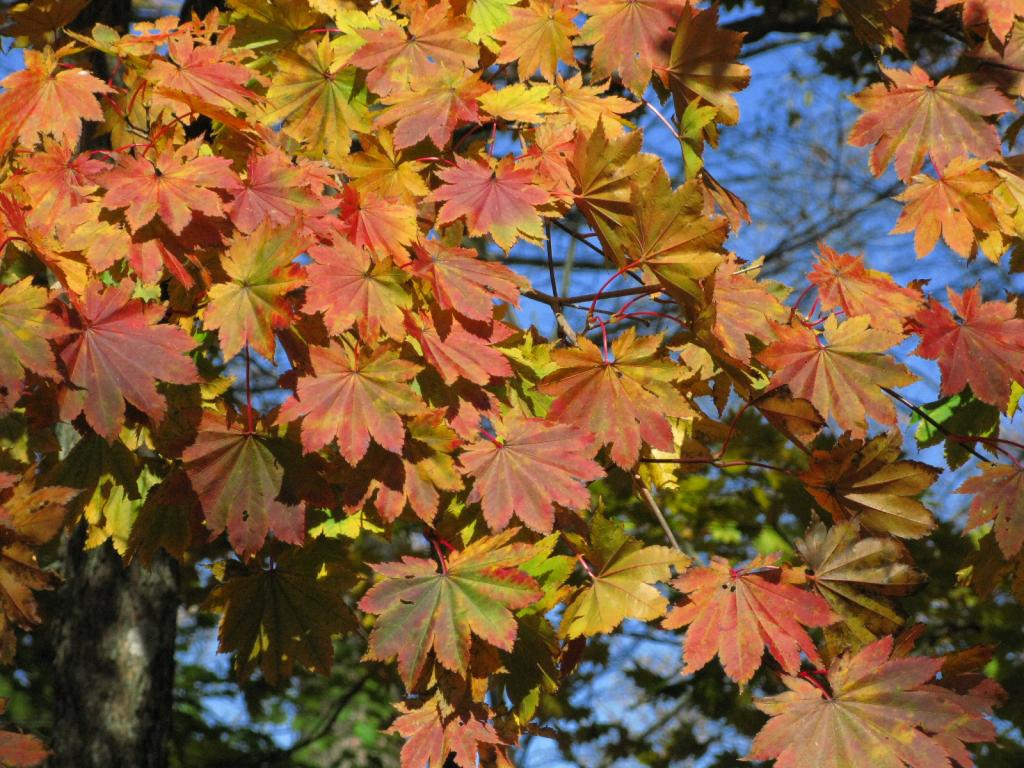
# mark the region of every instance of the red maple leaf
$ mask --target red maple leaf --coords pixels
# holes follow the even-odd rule
[[[686,371],[676,363],[658,354],[663,340],[662,335],[638,336],[633,327],[612,342],[610,359],[606,359],[599,348],[587,338],[579,336],[576,349],[555,349],[551,359],[560,367],[542,381],[541,391],[555,397],[548,418],[554,421],[565,421],[594,434],[598,443],[610,445],[611,460],[628,470],[637,462],[642,442],[658,450],[672,450],[674,442],[670,417],[692,416],[693,411],[679,391],[672,386]]]
[[[742,685],[749,681],[760,666],[765,647],[789,675],[799,671],[801,650],[815,665],[820,665],[820,658],[804,627],[820,627],[833,623],[836,619],[825,600],[817,594],[800,588],[805,578],[801,570],[776,565],[778,557],[757,557],[745,568],[731,568],[728,560],[715,556],[708,567],[691,568],[671,583],[687,596],[684,602],[669,612],[662,626],[671,629],[688,626],[684,646],[684,675],[702,669],[717,654],[727,675]]]
[[[1007,559],[1015,557],[1024,544],[1024,470],[1018,466],[988,464],[982,465],[981,474],[968,479],[957,489],[957,493],[974,495],[970,507],[966,530],[973,530],[995,520],[994,531],[997,543]]]
[[[387,346],[379,346],[373,354],[366,356],[347,344],[333,342],[329,348],[310,347],[310,356],[313,374],[299,378],[295,397],[286,402],[280,410],[279,421],[288,422],[303,418],[301,434],[302,445],[306,452],[316,451],[336,439],[341,454],[349,464],[355,465],[365,456],[371,437],[386,450],[400,454],[405,440],[405,428],[402,417],[422,410],[424,403],[408,383],[422,369],[417,364],[401,359],[397,352]]]
[[[545,533],[551,531],[554,520],[554,503],[573,509],[583,509],[590,505],[590,495],[585,483],[602,477],[605,473],[591,457],[596,447],[591,437],[573,427],[511,413],[494,421],[496,438],[482,437],[466,447],[460,457],[463,473],[474,480],[469,502],[480,502],[485,520],[493,531],[505,529],[514,514],[533,530]]]
[[[959,318],[959,322],[946,307],[933,300],[915,317],[920,327],[921,343],[913,354],[937,361],[942,375],[940,394],[944,397],[959,393],[968,383],[975,397],[1003,409],[1007,406],[1013,380],[1024,385],[1024,319],[1017,318],[1015,305],[1010,302],[982,301],[980,287],[976,286],[960,294],[948,288],[949,300]]]
[[[618,71],[624,85],[636,94],[641,95],[649,82],[654,68],[664,68],[668,62],[675,26],[686,4],[685,0],[578,0],[578,9],[589,16],[580,33],[580,42],[593,45],[593,73],[596,79],[605,78]]]
[[[491,344],[499,339],[488,339],[466,330],[454,316],[439,313],[437,319],[421,315],[406,322],[408,330],[420,343],[424,358],[441,376],[445,383],[451,385],[461,378],[480,386],[489,384],[492,377],[505,378],[512,375],[512,369],[506,357]]]
[[[329,180],[319,167],[308,164],[293,165],[286,154],[275,147],[264,153],[250,155],[246,167],[246,175],[236,189],[234,198],[228,206],[229,217],[238,229],[245,233],[252,233],[265,218],[276,224],[282,226],[292,223],[299,216],[318,213],[325,205],[319,193]]]
[[[370,89],[381,96],[386,96],[410,84],[414,77],[421,77],[431,74],[441,65],[454,69],[475,67],[479,57],[479,47],[467,39],[471,26],[467,18],[453,16],[449,3],[445,0],[431,7],[419,0],[408,10],[409,22],[405,27],[393,21],[385,21],[379,30],[372,29],[360,30],[360,35],[365,42],[349,60],[350,64],[368,71],[367,84]]]
[[[411,265],[413,273],[431,283],[437,303],[443,310],[453,310],[470,319],[488,322],[494,313],[494,300],[501,300],[518,307],[520,291],[529,288],[529,282],[512,270],[498,263],[482,260],[474,250],[447,246],[435,240],[421,240],[416,249],[418,257]]]
[[[196,346],[195,341],[178,326],[160,323],[167,307],[158,303],[149,304],[131,298],[135,285],[127,280],[105,289],[99,280],[89,282],[82,300],[74,337],[61,354],[71,382],[76,388],[64,391],[60,417],[70,421],[83,411],[87,421],[99,434],[111,440],[118,435],[124,420],[125,400],[145,413],[155,422],[161,421],[166,411],[166,400],[155,388],[156,380],[180,384],[196,383],[199,379],[194,362],[186,354]]]
[[[394,148],[400,150],[418,143],[428,137],[438,149],[445,149],[455,128],[461,123],[475,123],[479,121],[478,98],[491,87],[480,80],[480,74],[467,69],[439,66],[413,77],[408,87],[383,98],[382,103],[387,107],[375,117],[375,127],[394,126]]]
[[[863,257],[842,253],[838,253],[823,243],[819,243],[819,256],[807,278],[817,287],[822,310],[841,309],[848,318],[863,315],[870,316],[872,327],[902,333],[905,321],[915,315],[922,305],[923,297],[919,290],[898,285],[888,274],[866,268]]]
[[[211,217],[223,216],[222,199],[213,189],[234,190],[240,185],[237,176],[232,172],[228,158],[198,155],[202,142],[200,137],[178,148],[169,147],[159,152],[153,161],[145,157],[124,156],[120,164],[102,177],[101,182],[107,190],[103,199],[104,206],[109,209],[126,208],[126,220],[133,231],[143,227],[158,215],[173,233],[180,235],[196,211]]]
[[[357,246],[337,236],[330,245],[316,245],[308,250],[313,261],[307,269],[307,288],[304,312],[322,312],[327,328],[333,336],[356,326],[361,337],[368,345],[376,342],[381,330],[391,338],[400,341],[405,337],[404,311],[412,307],[412,298],[404,286],[409,278],[404,272],[395,268],[387,257],[374,258],[363,248]]]
[[[437,214],[436,225],[442,225],[464,216],[470,235],[488,235],[507,252],[520,237],[539,242],[544,237],[542,223],[537,207],[550,202],[550,194],[535,183],[533,170],[517,167],[512,157],[501,158],[494,167],[482,160],[474,161],[456,155],[456,167],[439,170],[436,175],[445,183],[432,193],[432,199],[445,202]]]

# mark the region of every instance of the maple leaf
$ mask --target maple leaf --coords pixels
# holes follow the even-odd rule
[[[284,470],[260,436],[244,430],[243,426],[205,410],[195,443],[182,452],[186,471],[193,488],[200,500],[207,526],[214,536],[227,529],[231,546],[243,557],[250,557],[259,551],[271,530],[280,541],[301,545],[305,538],[305,516],[302,507],[283,503],[275,498],[281,493]]]
[[[342,222],[342,231],[356,246],[364,246],[379,254],[388,254],[397,265],[403,266],[409,262],[409,256],[406,247],[414,243],[418,236],[417,213],[415,205],[397,198],[390,199],[366,190],[360,192],[349,186],[343,195],[340,215]]]
[[[502,65],[516,60],[520,80],[525,81],[531,77],[539,70],[543,79],[554,83],[559,64],[575,65],[575,56],[572,41],[578,31],[573,21],[576,10],[572,0],[529,0],[527,7],[513,7],[509,9],[509,21],[495,31],[495,36],[504,42],[495,61]]]
[[[41,569],[37,562],[34,549],[52,540],[63,526],[68,515],[66,505],[80,492],[76,489],[59,486],[35,487],[35,472],[30,470],[9,490],[0,481],[0,493],[4,494],[0,506],[0,627],[0,660],[11,663],[16,647],[11,624],[28,630],[41,623],[42,619],[33,591],[54,589],[61,581],[55,573]],[[16,478],[9,476],[13,484]]]
[[[943,397],[959,393],[968,384],[976,398],[1005,410],[1009,400],[1012,382],[1024,383],[1024,320],[1017,318],[1015,302],[982,301],[980,288],[976,285],[960,294],[947,288],[950,303],[956,312],[958,319],[943,305],[933,300],[915,318],[920,326],[921,342],[913,354],[937,361],[942,375],[940,393]]]
[[[845,644],[859,647],[872,642],[880,636],[897,631],[904,621],[902,616],[895,608],[890,597],[910,594],[926,581],[925,575],[913,566],[909,553],[899,541],[886,537],[861,537],[858,526],[850,521],[828,528],[819,522],[809,528],[804,538],[796,542],[796,547],[813,574],[809,579],[813,588],[824,597],[833,611],[842,618],[842,623],[826,627],[826,636],[837,632],[852,641]]]
[[[382,329],[390,338],[401,341],[405,336],[404,311],[412,308],[412,298],[405,287],[408,277],[406,273],[395,268],[387,258],[373,258],[366,250],[340,238],[334,238],[330,245],[319,245],[311,247],[308,252],[313,261],[307,268],[307,288],[304,309],[307,313],[322,312],[328,331],[334,336],[356,326],[361,337],[368,345],[376,342]]]
[[[994,534],[1001,551],[1008,560],[1017,555],[1024,543],[1024,509],[1021,504],[1024,499],[1024,472],[1015,466],[987,463],[982,465],[980,474],[967,479],[955,492],[963,494],[973,494],[965,529],[971,531],[995,520]]]
[[[394,145],[397,150],[409,147],[427,138],[440,150],[446,147],[455,128],[461,123],[476,123],[479,118],[477,99],[491,87],[480,80],[480,74],[466,69],[454,69],[441,66],[413,78],[408,88],[382,98],[381,102],[387,107],[375,116],[374,127],[394,126]]]
[[[714,274],[713,296],[714,320],[712,330],[716,338],[721,341],[726,353],[742,363],[749,364],[751,359],[751,349],[748,337],[754,338],[764,343],[774,340],[773,322],[778,323],[785,321],[788,311],[779,300],[764,284],[757,281],[732,257],[727,257]]]
[[[61,353],[70,381],[77,388],[64,391],[61,407],[61,418],[70,421],[83,411],[87,421],[99,434],[109,439],[116,437],[123,424],[126,401],[143,411],[155,422],[161,421],[166,411],[166,400],[156,389],[156,379],[177,384],[190,384],[198,381],[196,366],[187,355],[197,344],[188,334],[177,326],[159,323],[167,308],[161,303],[148,304],[131,298],[135,285],[128,280],[106,288],[98,281],[89,282],[81,302],[80,316],[72,332],[73,338]]]
[[[638,459],[642,442],[655,449],[669,451],[675,445],[670,418],[693,416],[694,411],[674,385],[685,373],[685,369],[670,359],[659,356],[664,335],[637,336],[635,328],[631,327],[612,341],[610,358],[606,360],[600,349],[586,337],[577,337],[577,348],[554,349],[551,356],[558,369],[544,378],[540,390],[556,399],[547,415],[550,420],[570,423],[594,435],[598,445],[611,445],[610,456],[623,469],[630,469]]]
[[[1017,16],[1024,16],[1024,2],[1020,0],[936,0],[936,13],[957,5],[963,5],[962,18],[965,29],[980,26],[988,26],[998,39],[1002,41],[1008,37]]]
[[[396,706],[400,713],[386,732],[400,734],[406,741],[401,751],[401,768],[442,768],[447,764],[453,764],[461,768],[476,768],[484,759],[485,748],[504,744],[492,726],[474,717],[463,718],[457,714],[443,715],[442,708],[451,709],[439,694],[416,709],[403,704]],[[447,762],[450,756],[452,763]]]
[[[43,742],[33,735],[13,732],[4,730],[0,732],[0,764],[7,768],[33,768],[43,763],[50,755]]]
[[[418,517],[429,525],[433,523],[441,499],[439,491],[456,492],[464,486],[452,454],[462,442],[445,422],[441,411],[421,411],[408,421],[408,437],[401,452],[400,471],[394,474],[385,468],[374,504],[383,518],[389,522],[397,519],[408,504]]]
[[[282,406],[278,419],[282,424],[303,418],[301,434],[302,446],[307,453],[318,450],[336,438],[341,455],[354,467],[366,454],[371,438],[388,451],[401,453],[405,437],[402,415],[412,415],[423,407],[422,401],[408,383],[423,368],[400,358],[398,352],[382,345],[367,357],[348,344],[332,342],[330,348],[310,347],[312,375],[299,378],[295,396]]]
[[[404,159],[404,154],[395,150],[391,133],[386,130],[379,130],[372,136],[360,136],[363,151],[349,155],[340,165],[349,179],[349,185],[362,195],[371,195],[383,199],[399,199],[407,203],[428,194],[429,190],[422,175],[427,163],[413,159]]]
[[[554,503],[574,510],[586,508],[591,500],[585,483],[602,477],[605,473],[591,458],[595,448],[591,437],[571,426],[511,413],[493,421],[496,439],[481,438],[467,446],[460,456],[463,473],[475,480],[468,502],[480,502],[487,525],[495,531],[505,528],[514,514],[530,528],[542,533],[550,533],[554,519]]]
[[[265,220],[251,235],[237,234],[221,259],[221,266],[231,281],[217,283],[210,288],[204,323],[210,328],[218,330],[222,352],[226,361],[235,355],[248,344],[266,358],[273,359],[275,348],[274,330],[286,327],[291,323],[292,307],[288,294],[302,285],[301,267],[293,262],[304,249],[304,239],[294,226],[276,228],[269,220]]]
[[[103,121],[103,113],[96,95],[113,93],[114,89],[86,71],[77,67],[61,68],[60,59],[72,51],[68,46],[55,52],[49,47],[42,51],[24,50],[24,68],[9,74],[0,84],[5,90],[0,96],[0,114],[5,115],[0,129],[0,155],[6,154],[17,142],[29,148],[48,133],[67,146],[76,146],[81,136],[82,120]]]
[[[197,45],[192,35],[174,35],[167,42],[168,60],[154,59],[145,77],[157,86],[157,98],[154,103],[158,105],[165,99],[173,103],[181,96],[192,97],[200,103],[222,108],[245,110],[260,97],[245,85],[257,75],[237,60],[248,51],[229,47],[234,32],[226,29],[214,45]]]
[[[739,108],[731,93],[747,88],[750,78],[750,67],[736,63],[744,34],[724,29],[718,26],[718,6],[703,10],[686,5],[679,19],[667,68],[656,68],[659,78],[672,92],[678,114],[683,114],[688,104],[696,98],[717,108],[717,119],[724,124],[733,125],[739,120]]]
[[[344,594],[351,585],[351,579],[334,560],[338,556],[328,552],[328,547],[318,543],[309,547],[289,550],[275,559],[273,566],[248,572],[230,566],[238,564],[226,561],[215,564],[213,571],[219,582],[211,592],[204,606],[222,612],[218,633],[220,652],[236,652],[235,665],[239,678],[246,678],[258,666],[266,683],[276,686],[288,679],[296,663],[325,675],[329,673],[334,661],[333,636],[352,630],[357,624],[344,599]]]
[[[297,47],[283,50],[275,54],[276,70],[266,96],[268,107],[261,117],[262,122],[272,125],[281,123],[284,133],[305,145],[306,152],[315,157],[325,155],[333,162],[340,162],[349,153],[352,131],[369,132],[371,124],[367,104],[367,92],[355,68],[347,65],[350,55],[346,39],[339,37],[332,41],[327,33],[319,41],[308,40]]]
[[[479,58],[479,47],[467,39],[471,26],[468,19],[453,16],[450,4],[446,0],[429,8],[425,3],[411,5],[407,12],[409,25],[403,26],[395,21],[385,21],[379,30],[369,29],[359,31],[365,43],[351,56],[350,63],[369,72],[367,83],[370,89],[381,96],[388,96],[411,84],[417,76],[427,75],[442,66],[455,70],[470,69],[476,66]]]
[[[33,47],[42,48],[45,44],[53,39],[53,32],[70,24],[87,4],[89,0],[33,0],[33,2],[18,2],[5,10],[5,20],[4,36],[15,38],[20,48],[27,41],[31,42]]]
[[[31,225],[48,233],[70,210],[86,201],[88,195],[96,190],[95,180],[106,167],[105,162],[93,158],[89,153],[75,154],[73,146],[63,144],[46,136],[43,140],[43,151],[20,159],[20,163],[25,172],[18,177],[18,184],[27,194],[32,204],[29,220]]]
[[[456,318],[441,316],[435,319],[420,317],[418,323],[412,320],[406,325],[410,332],[420,343],[424,358],[439,373],[446,384],[451,385],[461,378],[480,386],[486,386],[494,378],[507,378],[513,374],[511,366],[501,351],[492,346],[492,341],[470,332]]]
[[[859,39],[866,44],[905,51],[906,47],[904,36],[908,28],[911,16],[911,0],[821,0],[819,4],[819,19],[832,16],[841,11]]]
[[[518,307],[520,292],[529,289],[529,282],[517,273],[501,264],[479,259],[476,250],[446,246],[439,241],[421,240],[416,249],[418,257],[411,266],[413,273],[431,283],[438,306],[444,310],[453,310],[470,320],[490,321],[494,312],[494,300],[503,301]]]
[[[992,84],[980,82],[970,75],[947,76],[935,84],[923,70],[915,65],[910,71],[883,68],[882,72],[890,84],[874,83],[850,99],[865,112],[850,130],[849,141],[854,147],[876,144],[871,154],[871,170],[878,177],[892,160],[897,174],[905,183],[921,169],[927,155],[941,173],[954,158],[970,154],[983,161],[1000,155],[1000,141],[995,125],[986,121],[984,117],[1001,115],[1013,109],[1013,104]]]
[[[518,168],[511,157],[502,158],[494,166],[483,160],[473,161],[456,155],[454,167],[437,171],[437,176],[445,183],[432,192],[431,199],[444,202],[438,212],[435,224],[442,225],[464,216],[470,235],[489,235],[506,253],[520,237],[536,243],[544,238],[542,222],[536,207],[550,202],[550,193],[534,183],[534,173],[528,169]]]
[[[893,768],[949,765],[951,754],[967,755],[955,734],[965,730],[973,742],[993,741],[996,733],[991,723],[983,719],[990,706],[982,697],[962,695],[933,683],[944,661],[928,657],[892,658],[893,638],[887,635],[853,655],[838,656],[827,671],[828,690],[819,682],[797,677],[783,676],[788,692],[754,701],[757,707],[771,718],[754,739],[747,760],[775,760],[777,768]]]
[[[358,605],[361,610],[378,616],[371,634],[366,658],[387,662],[397,657],[399,672],[407,688],[411,691],[429,661],[431,650],[440,666],[463,675],[469,670],[471,637],[476,637],[497,648],[511,652],[515,641],[517,624],[512,611],[522,608],[543,597],[537,582],[518,567],[534,554],[530,545],[509,543],[519,530],[512,528],[494,536],[483,537],[460,551],[451,552],[440,570],[432,560],[407,556],[399,562],[373,564],[372,568],[383,578],[366,593]]]
[[[25,371],[30,370],[43,377],[57,380],[58,374],[49,340],[69,332],[58,317],[47,310],[46,306],[50,298],[47,289],[32,284],[31,278],[25,278],[0,290],[0,412],[11,409],[20,396],[25,384]]]
[[[614,252],[615,242],[633,211],[632,202],[633,185],[644,187],[650,185],[658,171],[658,164],[654,157],[640,152],[644,137],[638,130],[616,138],[607,137],[603,120],[590,135],[578,131],[570,168],[575,184],[574,192],[576,205],[599,236],[606,253]]]
[[[711,276],[724,260],[723,243],[728,234],[729,223],[724,217],[705,217],[703,196],[697,183],[690,182],[673,191],[666,174],[660,171],[649,186],[632,185],[630,197],[632,215],[625,218],[622,231],[610,233],[611,257],[620,268],[629,263],[638,263],[646,267],[666,286],[694,297],[702,295],[698,281]]]
[[[174,234],[180,235],[192,219],[195,211],[211,217],[223,216],[222,200],[214,189],[235,190],[240,182],[230,168],[230,162],[227,158],[199,155],[202,139],[198,138],[176,149],[169,147],[158,153],[155,159],[123,155],[120,164],[102,176],[99,180],[106,189],[102,204],[109,209],[126,208],[125,217],[132,230],[136,231],[158,216]]]
[[[301,216],[319,211],[324,206],[317,192],[327,180],[310,166],[292,164],[286,154],[275,147],[264,153],[250,155],[246,164],[246,176],[235,191],[234,198],[228,206],[228,213],[231,220],[240,231],[247,234],[252,233],[264,219],[269,219],[274,224],[280,226],[288,225]]]
[[[772,391],[754,401],[754,405],[775,428],[797,443],[802,444],[812,441],[826,424],[810,402],[803,399],[795,398],[785,389]]]
[[[813,269],[808,275],[808,279],[817,287],[822,310],[841,309],[848,318],[863,315],[870,317],[872,327],[897,333],[902,333],[905,321],[916,315],[923,303],[923,297],[919,290],[898,285],[888,274],[866,268],[863,257],[842,253],[838,253],[823,243],[819,243],[819,253]]]
[[[939,474],[938,469],[919,462],[900,459],[902,438],[898,432],[881,434],[866,442],[843,437],[831,451],[813,451],[808,469],[799,476],[809,493],[838,523],[852,519],[870,531],[907,538],[919,538],[933,529],[935,524],[932,514],[916,497],[929,488]]]
[[[891,233],[915,232],[915,251],[919,258],[926,256],[933,250],[941,234],[946,244],[961,256],[968,258],[973,255],[976,241],[982,241],[982,247],[993,262],[998,262],[1003,250],[999,240],[995,250],[985,247],[984,236],[1004,230],[1003,222],[990,194],[1000,183],[999,177],[991,171],[980,167],[983,161],[960,158],[953,159],[937,179],[922,173],[913,177],[911,184],[895,198],[906,204]]]
[[[577,0],[578,10],[589,16],[580,33],[579,39],[581,43],[594,46],[592,58],[592,72],[596,78],[603,79],[618,71],[624,85],[639,97],[649,83],[653,68],[663,68],[667,61],[674,29],[685,5],[682,0]]]
[[[839,426],[857,436],[866,435],[868,416],[882,424],[896,424],[895,406],[881,388],[906,386],[917,379],[908,370],[883,352],[901,341],[901,335],[883,330],[869,328],[870,318],[862,315],[839,323],[833,314],[824,321],[824,343],[820,343],[816,333],[801,323],[774,327],[778,339],[758,355],[758,359],[774,371],[770,386],[788,385],[793,395],[810,401],[825,419],[832,415]]]
[[[559,637],[570,638],[610,633],[625,619],[648,621],[663,616],[668,605],[668,599],[654,586],[654,582],[667,582],[673,569],[680,571],[690,563],[690,558],[674,549],[664,546],[643,546],[642,542],[626,535],[622,524],[597,515],[590,523],[590,545],[573,535],[569,536],[585,558],[591,582],[578,590],[562,616],[559,631]]]
[[[596,85],[585,85],[580,72],[568,78],[555,74],[555,87],[549,97],[550,103],[559,109],[559,113],[549,118],[549,123],[571,127],[574,131],[581,129],[578,133],[581,138],[598,129],[599,124],[603,124],[605,133],[612,138],[620,136],[627,121],[621,116],[637,109],[641,105],[623,97],[614,95],[605,95],[609,87],[608,83]]]
[[[551,103],[549,98],[553,91],[553,87],[549,85],[529,85],[525,83],[515,83],[501,89],[488,92],[479,98],[480,107],[495,119],[507,122],[543,123],[548,115],[558,111],[558,107]]]
[[[713,555],[709,567],[692,567],[671,583],[685,595],[684,602],[669,611],[662,625],[668,629],[687,627],[683,650],[684,675],[700,670],[717,655],[727,676],[744,686],[760,666],[765,646],[782,668],[791,674],[799,670],[801,650],[815,665],[820,663],[818,652],[803,627],[823,627],[837,620],[823,598],[798,586],[806,581],[802,570],[776,565],[778,556],[757,556],[747,567],[733,568],[726,559]]]

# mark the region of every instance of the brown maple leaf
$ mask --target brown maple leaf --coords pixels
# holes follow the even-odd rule
[[[935,524],[932,514],[917,498],[930,487],[939,474],[939,470],[923,463],[900,459],[902,439],[899,431],[880,435],[866,442],[843,437],[830,451],[818,450],[813,452],[808,469],[799,475],[809,493],[832,517],[837,524],[852,519],[866,529],[878,533],[907,538],[919,538],[933,529]]]

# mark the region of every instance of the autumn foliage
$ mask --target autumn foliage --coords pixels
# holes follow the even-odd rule
[[[234,654],[237,673],[279,685],[298,669],[329,670],[334,636],[365,629],[365,660],[394,664],[408,695],[395,703],[405,768],[510,764],[511,749],[537,728],[537,703],[571,673],[588,639],[635,619],[679,631],[685,675],[712,663],[742,686],[767,665],[782,692],[755,701],[768,718],[749,755],[784,768],[972,765],[969,746],[996,738],[990,716],[1004,692],[981,672],[985,649],[964,649],[939,658],[917,654],[898,601],[925,582],[903,541],[928,536],[936,524],[922,497],[943,470],[903,457],[899,411],[915,413],[920,444],[946,441],[951,468],[973,453],[987,461],[958,491],[970,497],[964,529],[991,528],[999,556],[973,568],[1024,573],[1024,474],[1006,440],[953,429],[964,408],[1013,417],[1024,389],[1024,321],[1017,297],[901,284],[863,257],[820,245],[791,287],[760,279],[758,254],[729,253],[727,237],[750,220],[744,205],[703,167],[703,155],[741,116],[734,95],[749,83],[739,34],[720,27],[718,11],[679,0],[402,0],[392,3],[232,0],[229,12],[136,25],[131,31],[69,26],[82,3],[51,2],[48,30],[13,12],[6,33],[24,47],[24,65],[0,83],[0,409],[20,430],[4,429],[0,485],[0,658],[13,659],[16,634],[42,622],[34,594],[60,583],[35,550],[84,519],[90,547],[111,540],[127,562],[163,549],[180,560],[210,559],[207,608],[221,612],[220,649]],[[881,68],[881,80],[850,96],[862,114],[847,139],[870,150],[870,173],[894,172],[903,185],[897,232],[913,232],[918,258],[943,241],[960,256],[998,262],[1024,238],[1024,161],[1001,150],[1020,91],[1024,26],[1010,4],[967,1],[961,15],[975,41],[963,72],[933,76],[918,66]],[[657,489],[685,474],[745,465],[727,452],[738,420],[723,419],[728,407],[767,422],[807,456],[799,477],[818,516],[790,558],[696,561],[670,530],[666,543],[645,542],[603,509],[595,481],[625,476],[658,517]],[[554,231],[602,253],[609,270],[601,289],[581,296],[556,296]],[[842,10],[868,46],[903,48],[903,2],[822,2],[824,16]],[[355,562],[345,554],[361,538],[400,533],[413,545],[399,561]],[[681,138],[669,161],[648,152],[637,116],[655,110]],[[899,391],[914,382],[909,356],[936,361],[942,377],[932,403],[917,405]],[[33,766],[45,755],[34,738],[0,733],[0,763]],[[490,256],[529,249],[552,267],[526,276]],[[256,362],[276,365],[278,399],[253,390]],[[551,339],[523,321],[525,301],[557,320]],[[565,320],[568,306],[586,310],[585,326]]]

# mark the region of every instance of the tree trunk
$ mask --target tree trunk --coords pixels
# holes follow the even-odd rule
[[[126,568],[109,543],[97,549],[84,551],[85,528],[82,524],[65,542],[64,563],[65,582],[58,596],[56,613],[53,617],[55,658],[54,681],[55,712],[50,768],[164,768],[167,757],[166,743],[171,719],[177,608],[180,600],[176,562],[161,552],[147,568],[137,561]]]

